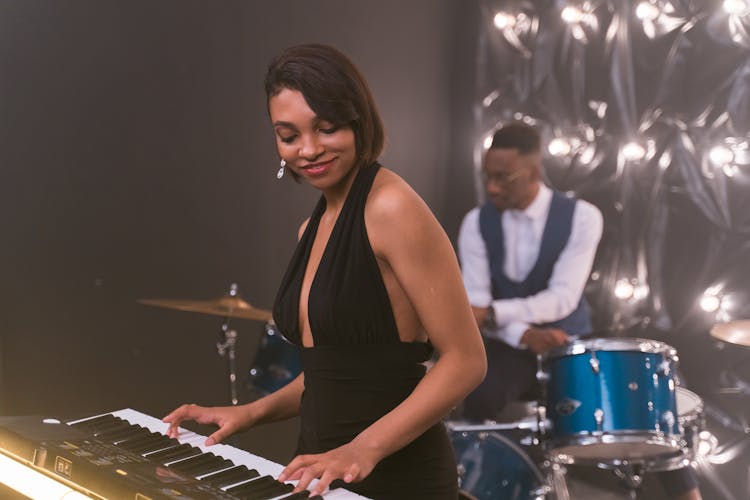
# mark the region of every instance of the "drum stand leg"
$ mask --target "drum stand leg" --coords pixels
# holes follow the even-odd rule
[[[551,493],[555,500],[571,500],[570,494],[567,485],[566,479],[567,469],[561,464],[546,459],[543,464],[546,474],[548,484],[551,489]]]
[[[222,337],[216,344],[218,354],[223,357],[227,357],[229,377],[230,394],[232,405],[238,405],[238,400],[236,382],[237,377],[236,372],[236,344],[237,334],[235,330],[229,328],[229,318],[226,318],[221,328],[222,332]]]
[[[642,467],[637,464],[632,464],[624,461],[623,464],[615,468],[614,471],[615,475],[624,482],[628,489],[629,497],[633,499],[637,498],[637,491],[640,487],[643,481],[643,474]]]

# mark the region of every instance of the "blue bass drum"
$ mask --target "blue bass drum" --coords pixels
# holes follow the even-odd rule
[[[255,389],[264,395],[272,393],[288,384],[298,376],[302,370],[299,348],[285,339],[273,323],[266,323],[265,328],[265,333],[260,341],[253,364],[249,372],[248,383],[251,389]]]
[[[453,432],[451,438],[458,465],[459,484],[460,492],[459,498],[473,500],[530,500],[543,499],[549,490],[540,471],[520,447],[504,436],[495,432]]]
[[[652,340],[632,338],[608,338],[575,341],[548,354],[544,360],[549,376],[547,384],[547,418],[551,421],[552,427],[546,446],[553,460],[564,463],[594,463],[617,464],[624,460],[643,463],[660,459],[681,451],[683,445],[676,404],[674,376],[678,360],[675,349],[666,344]]]

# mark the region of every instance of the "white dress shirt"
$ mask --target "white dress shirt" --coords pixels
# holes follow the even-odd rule
[[[491,274],[486,245],[481,235],[479,224],[480,207],[473,208],[464,218],[459,232],[458,249],[464,282],[471,305],[478,307],[493,307],[497,329],[482,333],[501,340],[514,347],[520,347],[521,338],[530,325],[556,321],[569,315],[577,306],[590,273],[602,231],[603,221],[601,213],[594,205],[579,199],[575,205],[570,236],[555,265],[547,288],[531,296],[524,298],[493,300],[491,285]],[[501,220],[504,235],[505,255],[504,272],[513,281],[523,281],[534,266],[539,254],[542,237],[552,198],[552,190],[541,184],[538,195],[525,210],[504,210]]]

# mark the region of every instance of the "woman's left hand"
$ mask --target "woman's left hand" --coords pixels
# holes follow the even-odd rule
[[[370,474],[377,461],[369,457],[367,453],[352,442],[321,454],[299,455],[289,463],[278,478],[279,481],[288,481],[299,480],[294,492],[305,490],[314,478],[319,480],[311,491],[310,496],[321,495],[335,479],[341,479],[346,483],[361,481]]]

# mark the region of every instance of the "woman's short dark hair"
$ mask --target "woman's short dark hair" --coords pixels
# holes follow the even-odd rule
[[[539,132],[533,127],[522,122],[516,121],[505,125],[495,132],[490,149],[518,149],[519,153],[523,155],[534,153],[539,153],[541,150],[541,141]]]
[[[307,103],[320,119],[326,120],[337,126],[349,126],[353,129],[359,166],[366,165],[376,161],[382,151],[384,143],[384,130],[382,122],[368,85],[360,72],[347,56],[331,46],[320,44],[306,44],[290,47],[285,50],[270,63],[265,80],[265,89],[268,100],[285,88],[299,91],[304,97]]]

